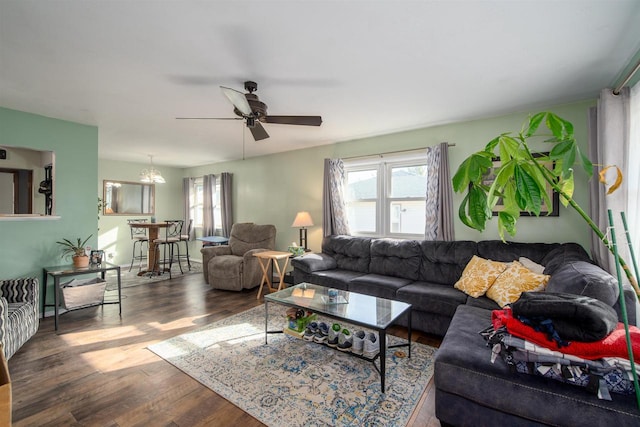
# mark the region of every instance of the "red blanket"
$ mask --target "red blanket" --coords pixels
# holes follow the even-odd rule
[[[531,327],[514,318],[510,308],[506,308],[502,310],[494,310],[492,313],[492,322],[495,330],[505,325],[508,332],[513,335],[549,349],[591,360],[596,360],[605,357],[617,357],[629,359],[627,348],[624,324],[618,323],[617,328],[608,336],[601,341],[591,342],[581,342],[573,341],[567,346],[559,347],[556,341],[548,339],[544,333],[536,331]],[[635,363],[640,363],[640,329],[630,324],[630,334]]]

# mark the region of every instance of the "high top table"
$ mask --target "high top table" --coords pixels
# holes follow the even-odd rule
[[[408,315],[408,342],[390,346],[387,348],[404,347],[408,347],[408,357],[411,358],[411,334],[412,308],[411,304],[399,301],[381,298],[354,292],[338,291],[338,297],[347,303],[328,303],[328,287],[306,283],[302,283],[295,286],[273,293],[264,296],[265,304],[265,344],[268,344],[267,339],[269,333],[282,333],[282,330],[274,331],[268,331],[268,308],[269,302],[302,309],[323,315],[327,317],[377,331],[379,344],[379,354],[372,359],[353,353],[346,353],[354,356],[372,362],[381,377],[381,391],[385,394],[386,353],[387,347],[386,338],[386,331],[397,319],[404,315]],[[379,368],[375,363],[375,359],[379,359]]]
[[[168,227],[170,223],[164,222],[137,222],[135,223],[130,223],[129,226],[137,228],[145,228],[149,230],[148,253],[148,265],[146,270],[141,270],[138,274],[139,276],[147,274],[154,275],[154,274],[159,275],[163,273],[166,269],[160,268],[158,261],[159,257],[158,245],[154,241],[159,238],[159,229]]]

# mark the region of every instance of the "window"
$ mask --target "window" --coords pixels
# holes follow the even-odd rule
[[[204,224],[204,192],[203,177],[194,178],[190,199],[191,218],[193,218],[194,223],[194,227],[202,228]],[[222,222],[221,216],[220,193],[220,180],[216,178],[216,187],[213,196],[214,208],[213,210],[215,229],[216,234],[220,234]]]
[[[345,162],[346,184],[346,198],[348,221],[353,234],[380,237],[420,238],[424,237],[426,200],[426,159],[423,153],[380,159]]]

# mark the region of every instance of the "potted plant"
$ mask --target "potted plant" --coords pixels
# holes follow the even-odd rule
[[[459,216],[462,222],[469,227],[483,231],[487,220],[492,219],[492,210],[500,200],[504,207],[498,214],[498,231],[503,241],[505,231],[513,237],[516,233],[516,224],[522,210],[539,215],[543,204],[551,205],[546,189],[548,185],[559,194],[560,200],[565,207],[570,206],[576,211],[610,251],[614,253],[613,247],[604,234],[582,208],[573,200],[574,178],[574,167],[578,166],[585,171],[589,179],[593,173],[593,164],[580,150],[574,136],[574,127],[572,123],[550,112],[540,112],[530,117],[518,134],[513,136],[509,133],[503,133],[488,143],[483,150],[474,153],[462,162],[452,180],[454,191],[466,194],[459,208]],[[541,137],[550,146],[549,153],[534,153],[528,143],[529,139]],[[640,297],[640,289],[628,265],[623,258],[617,255],[619,263],[636,292]],[[618,173],[616,181],[609,189],[608,194],[618,188],[622,179],[619,169],[615,168]],[[487,186],[485,177],[490,170],[495,178],[491,184]],[[538,131],[542,122],[552,134],[545,134]],[[500,158],[500,163],[497,167],[493,161],[497,154]],[[603,170],[600,174],[600,182],[606,184]]]
[[[63,257],[70,254],[72,255],[73,263],[74,267],[78,268],[85,267],[89,266],[89,258],[85,251],[85,245],[93,235],[91,235],[84,240],[83,242],[81,238],[77,238],[76,242],[66,239],[62,239],[64,240],[55,242],[63,247],[63,251],[62,255]]]

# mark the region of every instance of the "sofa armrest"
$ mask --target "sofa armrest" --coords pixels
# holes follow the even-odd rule
[[[204,278],[206,283],[209,283],[208,266],[210,260],[216,256],[221,255],[231,255],[231,250],[230,246],[226,245],[220,245],[216,246],[207,246],[201,248],[202,260],[202,266]]]
[[[23,278],[7,280],[0,280],[0,296],[5,297],[8,303],[16,303],[27,302],[31,303],[36,307],[38,307],[39,297],[39,282],[37,278],[33,277]]]
[[[313,253],[307,254],[292,259],[291,264],[294,268],[305,272],[306,273],[311,273],[316,271],[329,270],[337,268],[337,261],[332,257],[323,253]]]
[[[253,249],[249,250],[243,254],[243,262],[245,263],[258,262],[257,258],[253,256],[256,253],[268,251],[271,251],[271,249],[261,248],[256,248],[258,249]]]

